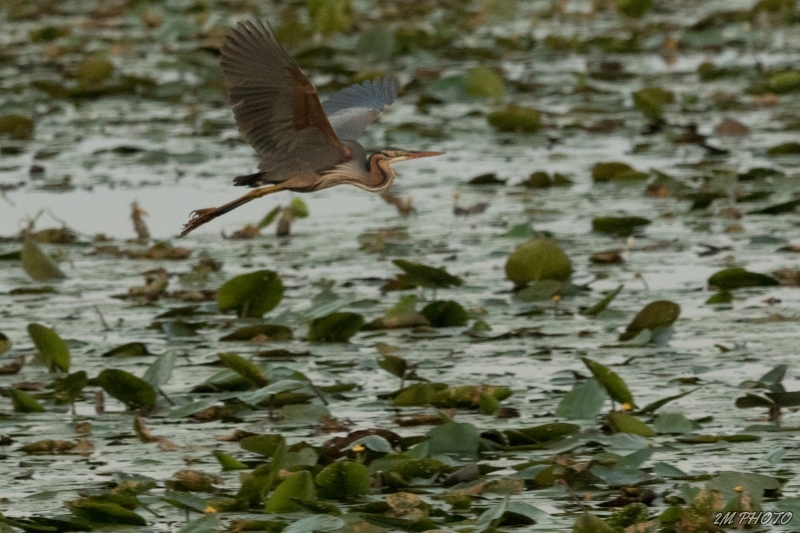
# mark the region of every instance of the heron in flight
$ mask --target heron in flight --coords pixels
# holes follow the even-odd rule
[[[343,184],[349,184],[371,192],[382,192],[393,183],[396,173],[390,164],[411,159],[440,155],[436,152],[383,149],[368,156],[364,147],[356,141],[369,124],[376,120],[397,97],[398,80],[391,76],[347,87],[321,102],[314,87],[295,62],[277,41],[272,28],[259,21],[243,21],[227,35],[221,50],[221,66],[234,116],[242,137],[254,148],[260,157],[257,173],[235,177],[234,185],[255,188],[235,200],[219,207],[196,210],[182,232],[183,236],[215,218],[257,198],[283,190],[310,192]]]

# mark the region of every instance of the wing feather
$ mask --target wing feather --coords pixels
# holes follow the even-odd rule
[[[338,137],[343,140],[356,140],[364,131],[368,125],[375,121],[396,98],[398,93],[399,83],[395,77],[385,77],[350,86],[332,95],[322,103],[322,107]]]
[[[259,21],[240,22],[227,36],[221,49],[220,62],[233,112],[242,137],[256,150],[260,157],[259,169],[266,174],[265,181],[280,182],[298,174],[318,173],[350,159],[350,152],[336,134],[321,105],[315,89],[296,63],[277,41],[271,27]]]

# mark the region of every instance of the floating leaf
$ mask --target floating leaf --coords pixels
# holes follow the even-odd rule
[[[705,303],[708,305],[727,304],[731,303],[733,300],[733,294],[728,290],[721,290],[707,299]]]
[[[218,355],[221,362],[226,366],[231,369],[257,387],[264,387],[270,383],[263,369],[258,365],[236,354],[230,353],[224,353]]]
[[[79,85],[84,88],[90,87],[98,84],[111,77],[114,70],[114,66],[109,59],[102,55],[97,55],[86,57],[78,66],[77,78]]]
[[[613,234],[621,236],[628,236],[634,233],[639,228],[651,224],[651,221],[643,217],[627,216],[621,217],[597,217],[592,220],[592,230],[597,232],[604,233]]]
[[[507,277],[517,285],[524,285],[530,282],[545,280],[565,281],[569,279],[572,273],[572,264],[569,258],[553,239],[535,239],[518,247],[509,257],[506,263],[505,269]]]
[[[267,435],[259,435],[246,437],[239,442],[241,448],[248,451],[268,457],[273,457],[282,446],[285,446],[285,440],[283,436],[276,434],[269,434]]]
[[[578,518],[573,527],[573,533],[616,533],[615,529],[606,523],[600,518],[596,516],[585,513]]]
[[[94,524],[122,524],[142,526],[148,525],[145,519],[136,513],[114,503],[105,503],[97,502],[86,499],[83,499],[67,503],[69,509],[76,517]]]
[[[448,288],[452,286],[459,286],[463,284],[463,280],[446,272],[445,267],[436,268],[399,259],[392,262],[404,271],[404,274],[398,275],[397,279],[402,282],[414,287],[439,288]]]
[[[719,271],[711,276],[708,280],[708,284],[716,287],[721,290],[729,290],[741,288],[763,286],[775,286],[780,284],[777,280],[764,274],[750,272],[740,267],[734,267]]]
[[[340,461],[327,466],[315,476],[315,482],[326,497],[334,499],[347,500],[364,496],[368,493],[372,483],[369,468],[360,463],[349,461]]]
[[[346,524],[344,520],[340,518],[323,514],[318,514],[294,521],[280,531],[283,533],[306,533],[310,532],[319,533],[324,533],[331,532],[342,529]]]
[[[100,373],[96,379],[97,383],[110,395],[128,406],[133,408],[154,406],[156,402],[156,393],[154,388],[146,381],[123,370],[117,369],[105,369]]]
[[[299,197],[294,197],[290,202],[288,208],[290,213],[292,217],[296,219],[303,218],[307,218],[309,215],[309,211],[307,206],[305,202]]]
[[[663,106],[675,102],[675,97],[673,92],[659,87],[650,87],[639,90],[633,93],[634,106],[645,115],[645,117],[652,121],[656,121],[661,119],[663,115]],[[640,2],[648,0],[625,0],[629,2]]]
[[[680,306],[671,301],[663,300],[652,302],[644,307],[628,325],[625,332],[620,335],[619,339],[623,341],[631,339],[635,337],[643,330],[647,329],[653,331],[669,327],[676,321],[680,314]]]
[[[614,433],[627,433],[637,435],[644,437],[652,437],[656,436],[655,431],[634,416],[624,412],[614,411],[607,415],[608,424]]]
[[[785,156],[792,155],[800,155],[800,143],[796,142],[788,142],[780,144],[770,147],[767,151],[767,155],[773,157]]]
[[[350,29],[352,22],[352,16],[353,12],[350,0],[306,0],[310,20],[315,31],[324,35],[329,35],[338,32],[345,32]]]
[[[6,335],[1,332],[0,333],[0,355],[4,354],[6,352],[11,348],[12,344],[11,342]]]
[[[800,71],[794,70],[790,70],[774,74],[769,81],[769,88],[772,92],[781,94],[800,90]]]
[[[604,388],[594,379],[590,379],[583,383],[574,387],[560,402],[556,412],[556,416],[568,419],[579,420],[592,419],[596,418],[607,398],[607,394]]]
[[[45,412],[45,408],[31,395],[22,390],[13,387],[7,390],[12,401],[14,411],[24,413]]]
[[[469,423],[460,423],[450,422],[434,428],[428,432],[428,445],[429,455],[434,456],[440,454],[450,454],[462,457],[476,457],[480,446],[480,435],[476,427]]]
[[[618,12],[626,16],[633,18],[641,18],[653,8],[653,0],[618,0],[617,7]]]
[[[550,423],[537,426],[515,429],[505,430],[504,433],[510,446],[548,443],[559,440],[567,436],[577,434],[580,430],[580,426],[572,423]]]
[[[100,357],[134,357],[138,356],[151,355],[147,349],[146,345],[140,342],[131,342],[116,347],[103,353]]]
[[[235,310],[238,316],[259,318],[277,306],[283,297],[284,287],[278,274],[269,270],[262,270],[232,278],[220,287],[216,295],[217,304],[220,312]]]
[[[292,330],[288,327],[280,325],[270,324],[261,324],[263,325],[248,326],[240,328],[220,338],[220,341],[250,341],[255,338],[258,338],[270,341],[282,341],[291,340],[293,336]]]
[[[467,70],[464,78],[465,90],[468,96],[483,98],[492,98],[499,101],[505,96],[505,87],[502,77],[486,66],[479,66]]]
[[[69,370],[70,362],[70,353],[66,344],[55,331],[36,323],[28,325],[28,332],[38,351],[37,361],[46,366],[52,371],[60,370],[66,372]]]
[[[492,112],[488,114],[487,119],[490,125],[501,132],[534,133],[540,130],[542,126],[541,113],[539,110],[515,105],[508,105],[505,110]]]
[[[404,358],[389,354],[383,354],[381,359],[378,360],[378,365],[386,371],[399,378],[404,379],[408,368],[408,363]]]
[[[65,275],[51,258],[41,250],[36,242],[28,236],[23,242],[20,256],[24,270],[33,279],[39,281],[56,278],[65,278]]]
[[[14,140],[26,140],[32,138],[34,130],[34,122],[30,117],[20,114],[9,114],[0,116],[0,137],[5,135]]]
[[[466,324],[469,318],[467,313],[461,305],[454,301],[436,301],[430,303],[422,309],[421,314],[429,320],[432,327],[451,327],[462,326]]]
[[[300,506],[291,500],[297,498],[305,500],[311,500],[315,498],[316,494],[316,490],[311,473],[305,470],[301,470],[292,474],[283,480],[276,488],[266,503],[265,510],[266,513],[285,513],[298,511],[304,509]]]
[[[683,415],[679,413],[662,413],[657,416],[653,423],[653,426],[656,432],[660,434],[684,434],[691,433],[694,429],[694,423]]]
[[[596,182],[602,182],[617,181],[619,177],[634,171],[633,167],[625,163],[614,161],[610,162],[600,162],[595,164],[592,170],[592,180]]]
[[[614,299],[622,290],[624,286],[620,284],[615,290],[611,291],[602,298],[598,303],[591,307],[585,310],[582,314],[588,316],[597,316],[608,307],[608,306]]]
[[[63,378],[56,381],[53,388],[56,404],[68,404],[73,403],[76,399],[80,397],[81,393],[88,383],[88,374],[84,371],[79,371],[70,374]]]
[[[312,320],[309,325],[309,330],[308,339],[312,342],[346,342],[361,329],[365,322],[363,316],[357,313],[343,312],[337,312]]]
[[[587,358],[582,358],[582,360],[598,382],[606,391],[613,400],[621,404],[632,406],[634,403],[633,398],[625,382],[614,371],[603,365]]]
[[[168,382],[171,376],[177,356],[176,351],[167,351],[157,357],[155,361],[149,366],[142,378],[149,383],[155,388],[160,388]]]
[[[250,468],[246,464],[240,461],[234,457],[219,450],[215,450],[213,453],[224,470],[241,470]]]

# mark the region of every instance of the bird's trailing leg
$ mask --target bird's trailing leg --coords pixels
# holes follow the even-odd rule
[[[220,216],[253,200],[272,193],[280,191],[285,188],[279,184],[277,185],[255,189],[245,194],[233,201],[219,207],[213,208],[199,209],[193,212],[189,221],[185,226],[180,236],[183,237],[200,226]]]

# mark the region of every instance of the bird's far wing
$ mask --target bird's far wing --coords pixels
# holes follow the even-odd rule
[[[228,97],[242,137],[257,151],[261,158],[259,169],[269,174],[273,181],[279,182],[289,178],[291,173],[317,171],[334,166],[350,158],[349,150],[337,136],[324,112],[314,87],[302,72],[300,68],[277,41],[271,27],[260,22],[243,21],[227,35],[221,50],[220,62],[228,92]]]
[[[344,140],[356,140],[364,131],[369,124],[376,120],[391,103],[396,99],[399,85],[398,80],[393,77],[385,77],[350,86],[332,95],[321,104],[327,116],[338,137]]]

